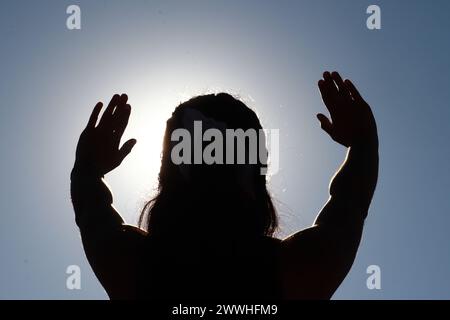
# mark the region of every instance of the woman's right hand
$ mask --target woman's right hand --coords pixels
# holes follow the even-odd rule
[[[97,126],[96,125],[99,114],[103,105],[101,102],[97,103],[91,115],[87,126],[82,133],[79,139],[76,152],[75,170],[87,171],[91,174],[102,176],[118,167],[122,162],[126,156],[130,153],[136,142],[136,139],[131,139],[126,142],[119,148],[121,138],[127,125],[131,110],[131,106],[127,102],[128,96],[125,94],[120,95],[116,94],[112,98],[108,106],[104,112]]]

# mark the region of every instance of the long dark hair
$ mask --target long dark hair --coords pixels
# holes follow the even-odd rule
[[[175,109],[167,123],[163,143],[161,166],[159,176],[159,183],[156,196],[146,203],[139,218],[139,225],[153,235],[199,234],[205,235],[272,236],[278,227],[278,221],[276,211],[266,185],[266,175],[261,174],[261,168],[265,165],[258,159],[256,164],[245,165],[247,174],[246,179],[251,181],[251,187],[246,187],[240,182],[243,178],[242,165],[238,164],[227,165],[213,164],[189,165],[191,172],[189,178],[182,174],[179,165],[174,164],[171,158],[171,151],[173,144],[171,140],[172,132],[176,129],[186,127],[185,114],[187,110],[194,110],[215,121],[225,123],[228,129],[246,129],[263,130],[256,114],[241,101],[226,93],[195,96],[188,101],[181,104]]]

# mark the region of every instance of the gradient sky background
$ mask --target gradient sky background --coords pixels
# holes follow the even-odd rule
[[[265,128],[280,128],[281,171],[271,179],[271,189],[279,204],[283,230],[280,237],[309,226],[328,197],[327,189],[330,178],[344,158],[345,150],[333,142],[320,129],[314,114],[325,111],[316,84],[323,70],[337,70],[354,81],[373,108],[379,127],[381,165],[379,183],[356,261],[350,273],[335,295],[335,299],[450,298],[450,200],[449,140],[450,136],[449,1],[190,1],[15,1],[1,1],[0,18],[1,49],[0,54],[0,135],[1,147],[0,170],[0,210],[2,217],[0,228],[0,298],[105,299],[106,294],[94,276],[84,255],[69,197],[69,179],[77,139],[96,101],[107,102],[114,93],[128,92],[133,109],[129,126],[124,138],[135,137],[138,143],[129,158],[107,178],[115,194],[115,204],[128,223],[135,224],[139,210],[155,185],[162,136],[166,119],[176,105],[194,95],[222,91],[236,94],[258,111]],[[379,4],[382,14],[382,29],[374,32],[366,28],[366,8],[371,4]],[[81,5],[82,30],[71,31],[66,28],[66,7],[71,4]],[[73,264],[80,265],[82,274],[82,290],[66,290],[66,267]],[[366,268],[373,264],[380,265],[382,274],[382,290],[368,290]]]

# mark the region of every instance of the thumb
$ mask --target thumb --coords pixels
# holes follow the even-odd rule
[[[317,113],[317,117],[320,122],[321,126],[322,129],[331,136],[332,134],[332,124],[330,120],[324,115],[319,113],[318,115]]]
[[[124,159],[131,151],[137,142],[136,139],[130,139],[123,144],[119,151],[119,158],[120,164]]]

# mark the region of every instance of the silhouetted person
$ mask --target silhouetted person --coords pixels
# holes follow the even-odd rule
[[[145,207],[140,218],[140,228],[127,225],[113,206],[112,194],[103,180],[104,175],[116,168],[131,151],[136,142],[133,138],[120,147],[120,140],[127,124],[131,110],[125,94],[114,96],[97,124],[102,104],[97,104],[78,143],[75,164],[71,176],[71,191],[76,217],[87,257],[97,277],[112,299],[131,298],[250,298],[329,299],[341,283],[352,266],[360,241],[364,223],[375,188],[378,174],[378,142],[376,124],[370,108],[349,80],[343,81],[337,72],[325,72],[318,84],[324,102],[331,116],[331,121],[324,114],[317,114],[322,128],[335,141],[348,148],[347,157],[330,184],[330,197],[311,227],[282,240],[272,237],[277,228],[277,215],[266,185],[266,176],[259,171],[264,165],[259,159],[256,164],[187,164],[175,165],[170,156],[174,143],[171,139],[172,132],[179,128],[191,128],[194,120],[205,120],[209,126],[219,129],[261,129],[261,125],[255,113],[238,100],[227,94],[208,95],[196,97],[178,106],[168,121],[164,137],[158,193]]]

